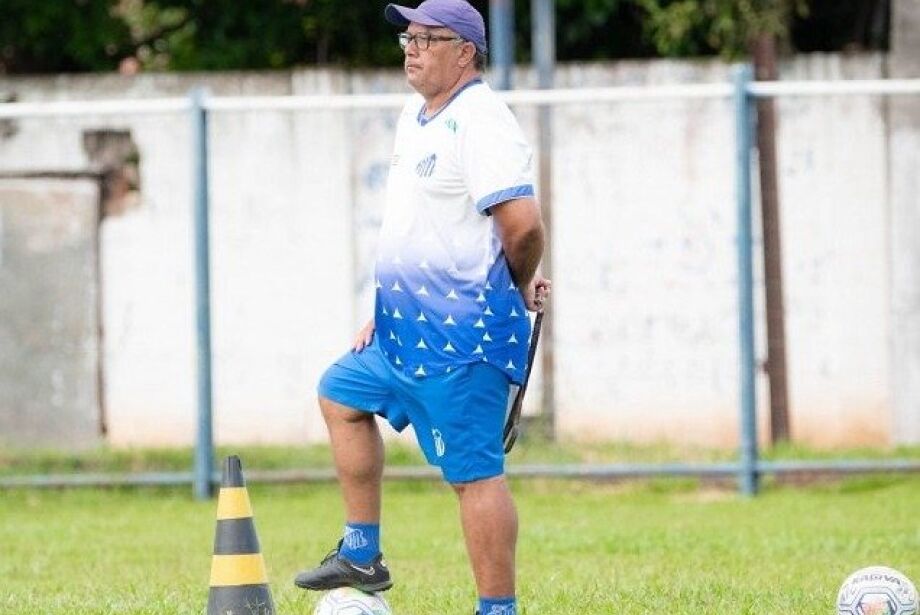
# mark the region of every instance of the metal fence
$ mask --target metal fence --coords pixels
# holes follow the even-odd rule
[[[738,462],[728,463],[521,465],[509,467],[508,475],[527,477],[606,478],[667,476],[736,477],[741,494],[755,495],[762,476],[802,473],[915,472],[920,470],[920,463],[907,460],[878,461],[770,462],[759,459],[756,428],[754,287],[752,237],[752,169],[755,163],[753,136],[756,100],[765,98],[815,96],[920,95],[920,80],[880,80],[825,82],[753,82],[750,66],[737,66],[732,83],[637,87],[519,91],[501,92],[502,98],[511,105],[543,107],[609,102],[715,99],[732,101],[735,121],[736,249],[738,319],[740,444]],[[31,476],[0,478],[0,487],[36,487],[192,484],[196,498],[210,497],[220,478],[215,468],[212,424],[210,254],[209,237],[209,149],[208,120],[212,114],[233,111],[289,111],[359,109],[397,109],[405,103],[404,95],[211,97],[205,90],[195,89],[188,97],[136,101],[108,100],[79,102],[15,103],[0,105],[0,119],[145,114],[188,114],[193,127],[194,211],[198,380],[197,394],[198,422],[194,466],[191,472],[113,475]],[[305,471],[249,472],[249,479],[264,482],[334,481],[332,470]],[[432,468],[390,468],[385,475],[389,478],[428,479],[438,475]]]

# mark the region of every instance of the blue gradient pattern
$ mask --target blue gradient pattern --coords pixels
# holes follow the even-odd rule
[[[386,357],[395,368],[417,377],[448,373],[455,366],[477,362],[488,362],[506,373],[513,382],[521,384],[525,372],[527,351],[531,325],[522,296],[514,284],[504,254],[500,252],[489,270],[485,280],[464,280],[427,264],[378,262],[375,320],[379,341]]]

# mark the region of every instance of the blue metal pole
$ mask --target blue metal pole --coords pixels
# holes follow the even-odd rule
[[[494,71],[494,86],[500,90],[509,90],[512,86],[512,71],[514,63],[514,0],[490,0],[490,32],[489,53]]]
[[[533,23],[532,32],[532,47],[533,59],[537,73],[538,89],[551,89],[553,85],[556,59],[555,34],[555,11],[554,0],[531,0],[531,10]]]
[[[758,490],[756,414],[755,366],[754,351],[754,305],[753,282],[751,178],[753,135],[753,101],[748,89],[753,73],[751,65],[742,65],[735,68],[733,76],[736,131],[737,266],[739,301],[740,386],[741,465],[739,484],[741,492],[748,496],[756,495]]]
[[[207,499],[213,496],[213,483],[214,453],[212,423],[212,388],[210,300],[209,227],[208,143],[208,118],[204,103],[207,93],[203,88],[195,88],[190,92],[192,121],[194,205],[194,245],[198,380],[197,394],[198,414],[198,427],[194,461],[194,494],[197,499]]]
[[[553,189],[552,180],[553,174],[552,155],[553,151],[552,106],[545,104],[538,107],[538,175],[539,197],[545,231],[545,239],[542,263],[542,274],[549,279],[553,279]],[[532,18],[531,41],[532,54],[537,76],[537,84],[539,89],[552,89],[554,84],[554,73],[556,60],[555,37],[555,11],[554,0],[531,0],[531,14]],[[556,367],[554,347],[554,322],[553,309],[544,313],[541,360],[543,377],[542,388],[542,411],[540,417],[544,437],[553,441],[556,435],[556,402],[555,383]]]

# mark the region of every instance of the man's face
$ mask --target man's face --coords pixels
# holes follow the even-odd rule
[[[404,66],[408,82],[413,88],[424,96],[431,97],[451,88],[458,80],[464,68],[459,63],[464,52],[463,46],[469,44],[451,40],[436,40],[458,38],[456,33],[444,27],[428,27],[412,22],[406,31],[409,35],[428,35],[434,38],[425,50],[425,43],[420,44],[417,40],[410,42],[404,50]]]

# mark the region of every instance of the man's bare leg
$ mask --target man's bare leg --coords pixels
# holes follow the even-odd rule
[[[469,483],[452,485],[459,496],[461,519],[467,548],[479,596],[488,597],[509,597],[515,595],[515,555],[518,526],[517,512],[504,475]]]
[[[384,463],[384,449],[382,439],[374,416],[365,412],[358,411],[320,396],[319,403],[329,432],[335,466],[346,510],[346,521],[353,523],[370,523],[379,524],[381,513],[381,486]]]
[[[348,558],[354,549],[376,549],[380,534],[374,535],[379,529],[381,509],[381,486],[383,466],[383,443],[374,416],[331,401],[321,397],[319,401],[329,432],[335,465],[346,510],[346,529],[358,531],[370,531],[372,538],[360,544],[345,545],[344,541],[355,534],[346,533],[342,548],[331,557],[325,558],[318,567],[299,573],[293,582],[300,588],[311,590],[327,590],[348,585],[368,592],[383,591],[393,586],[390,574],[378,549],[375,557],[366,564]]]

